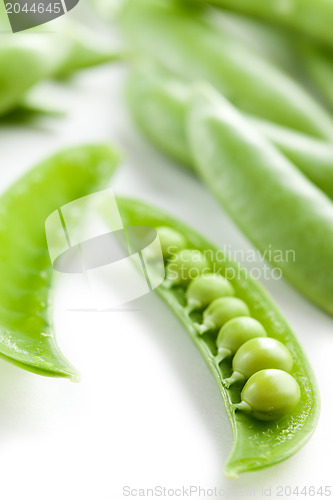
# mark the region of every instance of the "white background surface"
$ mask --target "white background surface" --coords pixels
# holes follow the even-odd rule
[[[122,499],[123,487],[139,488],[195,486],[225,489],[225,499],[261,496],[262,489],[271,487],[271,498],[278,498],[276,487],[333,486],[332,465],[333,461],[332,388],[333,319],[325,315],[305,300],[284,281],[272,280],[264,283],[286,316],[301,342],[315,371],[322,399],[322,411],[318,428],[309,443],[294,457],[269,469],[242,475],[238,480],[228,480],[223,475],[223,465],[231,449],[231,433],[220,396],[212,376],[184,330],[160,299],[152,294],[124,307],[124,311],[109,313],[87,313],[67,312],[56,300],[54,317],[58,342],[63,352],[81,372],[82,380],[79,384],[37,376],[0,361],[0,494],[3,499],[50,500],[62,499],[99,500]],[[218,245],[245,250],[252,248],[206,190],[192,177],[176,167],[148,145],[136,130],[126,112],[123,100],[124,72],[119,65],[86,72],[66,85],[45,85],[44,91],[54,104],[69,110],[66,118],[41,120],[20,126],[0,124],[1,177],[0,188],[4,188],[38,160],[64,146],[103,140],[116,144],[124,153],[124,162],[111,183],[116,191],[152,202],[187,222]]]

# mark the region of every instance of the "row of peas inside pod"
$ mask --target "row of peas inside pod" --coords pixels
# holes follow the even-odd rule
[[[223,379],[226,389],[235,383],[245,383],[240,395],[240,403],[234,404],[234,409],[245,411],[260,420],[274,420],[291,412],[300,401],[300,388],[294,377],[289,373],[294,365],[291,354],[285,345],[276,339],[268,337],[263,325],[252,317],[247,304],[235,295],[235,291],[231,282],[219,273],[212,272],[210,263],[202,251],[195,249],[187,248],[187,241],[179,232],[169,227],[158,227],[157,230],[166,267],[166,277],[163,287],[180,287],[184,289],[186,302],[185,308],[189,318],[193,312],[199,312],[202,318],[200,323],[195,322],[195,327],[199,336],[209,332],[216,334],[216,363],[219,364],[223,361],[232,362],[232,376]]]

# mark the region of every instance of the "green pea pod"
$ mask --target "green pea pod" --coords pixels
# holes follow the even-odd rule
[[[311,135],[332,140],[333,134],[333,121],[330,115],[298,84],[286,74],[253,51],[249,50],[246,45],[222,30],[222,28],[216,29],[206,21],[205,10],[195,9],[192,3],[187,10],[177,2],[159,2],[155,0],[132,0],[127,3],[122,14],[122,22],[125,31],[134,48],[141,55],[145,55],[158,62],[165,68],[187,81],[205,80],[210,83],[241,110]]]
[[[157,71],[154,65],[148,64],[143,67],[139,67],[132,71],[126,90],[126,99],[132,115],[142,131],[157,147],[192,170],[192,157],[188,146],[185,127],[186,117],[186,109],[189,98],[189,86],[162,71]]]
[[[329,313],[333,314],[333,205],[330,199],[310,182],[305,176],[248,123],[246,119],[221,96],[208,86],[194,92],[189,106],[187,128],[189,141],[198,174],[244,233],[271,263],[281,268],[285,277],[306,296]]]
[[[32,97],[33,96],[29,95],[14,108],[2,117],[2,123],[12,123],[14,124],[28,122],[36,118],[38,119],[42,116],[52,117],[57,118],[62,118],[66,116],[66,112],[62,109],[53,107],[49,104],[38,102],[38,92],[37,95]]]
[[[249,278],[248,273],[235,262],[231,260],[202,236],[187,226],[156,208],[131,199],[117,198],[118,207],[125,227],[138,225],[156,228],[165,226],[177,231],[186,238],[188,247],[205,252],[215,272],[229,276],[236,295],[246,303],[253,317],[262,324],[269,336],[282,342],[289,350],[293,359],[293,367],[291,373],[301,389],[301,399],[296,408],[290,413],[277,420],[261,421],[242,411],[235,411],[235,407],[240,399],[240,387],[236,384],[227,389],[222,381],[232,373],[231,360],[225,360],[220,364],[216,359],[216,333],[199,335],[195,324],[202,316],[201,312],[189,314],[186,304],[185,286],[169,287],[162,285],[157,288],[157,292],[179,319],[198,348],[217,382],[234,435],[234,441],[231,453],[225,467],[225,474],[230,477],[235,477],[240,473],[267,467],[286,459],[298,451],[310,437],[315,428],[319,413],[319,398],[315,381],[307,360],[298,342],[283,316],[259,283]]]
[[[300,169],[307,178],[333,200],[333,147],[332,143],[313,138],[305,135],[253,117],[248,117],[251,123],[263,136],[269,140],[295,165]]]
[[[278,28],[259,20],[232,11],[213,9],[207,9],[207,20],[214,28],[214,30],[219,29],[233,38],[237,39],[240,43],[247,46],[250,50],[255,52],[261,57],[269,61],[284,71],[296,78],[299,77],[297,58],[297,54],[292,45],[295,37],[287,30]]]
[[[117,58],[117,54],[104,51],[100,52],[84,45],[80,39],[72,35],[72,38],[57,36],[33,33],[28,35],[5,35],[1,37],[0,56],[0,67],[4,69],[0,73],[0,116],[14,108],[25,96],[32,87],[40,81],[58,76],[65,76],[79,69]]]
[[[333,56],[331,51],[326,51],[315,46],[304,43],[297,44],[299,58],[307,74],[311,81],[333,110],[333,90],[332,86],[333,76]]]
[[[88,36],[75,22],[58,24],[59,28],[57,32],[51,34],[43,32],[43,28],[30,30],[28,34],[24,33],[8,33],[8,19],[4,11],[4,4],[0,3],[0,27],[4,30],[1,34],[0,55],[0,116],[12,110],[24,99],[27,92],[40,81],[54,77],[65,76],[78,70],[108,61],[119,58],[120,54],[105,47],[92,40],[92,35]]]
[[[78,376],[75,370],[62,355],[57,346],[50,320],[49,301],[53,272],[46,242],[45,227],[45,220],[54,211],[66,203],[94,192],[106,184],[115,169],[117,155],[106,145],[89,145],[66,150],[49,158],[30,171],[9,188],[0,198],[0,357],[29,371],[48,376],[68,377],[75,380]]]
[[[66,42],[66,54],[61,63],[55,71],[53,76],[60,77],[66,77],[77,71],[95,66],[109,62],[113,62],[125,57],[125,54],[120,50],[111,49],[107,44],[101,40],[96,40],[96,35],[77,23],[72,22],[68,23],[64,23],[63,28],[59,30],[58,38],[62,37]]]
[[[42,35],[31,34],[23,37],[17,37],[13,35],[5,35],[1,37],[0,56],[0,66],[2,69],[0,75],[0,116],[14,108],[23,98],[27,91],[40,81],[49,78],[59,68],[65,55],[65,48],[60,42],[59,49],[56,53],[52,40]]]
[[[153,144],[189,169],[193,169],[193,161],[186,135],[186,113],[191,87],[176,79],[152,65],[145,65],[134,70],[127,85],[127,101],[131,112],[138,126]],[[333,198],[333,148],[332,144],[302,134],[252,116],[247,116],[251,123],[306,175],[309,179],[331,198]]]
[[[332,46],[333,44],[333,35],[331,21],[333,17],[333,6],[332,2],[324,0],[317,0],[314,2],[311,0],[290,0],[285,5],[277,1],[253,0],[204,0],[204,2],[252,16],[283,26],[294,29],[299,32],[313,37]]]

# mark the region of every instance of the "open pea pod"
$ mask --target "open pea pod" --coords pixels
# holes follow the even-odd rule
[[[234,441],[231,453],[225,467],[226,476],[234,477],[240,473],[267,467],[286,459],[299,450],[310,437],[315,428],[319,413],[319,395],[310,366],[294,334],[281,313],[261,285],[249,277],[247,272],[237,263],[231,260],[202,236],[184,224],[156,208],[132,199],[116,198],[124,226],[149,226],[157,229],[164,255],[167,275],[167,280],[157,288],[157,292],[179,319],[198,348],[217,382],[233,432]],[[283,376],[292,378],[300,388],[300,400],[294,408],[279,418],[270,420],[260,420],[251,414],[236,409],[235,405],[239,404],[241,397],[241,386],[237,383],[226,388],[225,379],[231,375],[232,363],[228,357],[221,362],[217,357],[217,330],[213,328],[201,334],[199,327],[211,307],[208,303],[216,293],[217,287],[210,291],[205,289],[203,306],[197,310],[189,309],[189,293],[193,293],[193,281],[188,279],[178,282],[173,287],[168,284],[168,270],[178,247],[183,247],[188,254],[195,251],[205,256],[205,265],[222,280],[222,285],[217,292],[223,295],[233,295],[222,299],[230,304],[224,313],[226,321],[234,316],[241,315],[252,316],[251,321],[267,332],[267,336],[283,344],[282,349],[288,348],[293,364],[289,375],[283,372]],[[166,250],[168,241],[173,253],[167,255]],[[268,393],[262,395],[263,399],[270,397]],[[192,267],[197,268],[197,258]]]
[[[75,380],[77,374],[75,370],[63,356],[57,347],[50,317],[50,295],[53,272],[48,250],[45,231],[45,221],[50,214],[66,203],[94,192],[105,185],[114,171],[119,156],[109,146],[96,144],[68,149],[47,159],[23,176],[0,197],[0,357],[30,371],[49,376],[68,377]]]

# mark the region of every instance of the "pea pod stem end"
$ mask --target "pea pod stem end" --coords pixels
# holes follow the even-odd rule
[[[78,383],[81,381],[81,377],[78,371],[67,361],[67,366],[62,368],[54,367],[47,368],[42,366],[38,367],[34,364],[29,365],[29,364],[18,360],[6,355],[6,354],[0,352],[0,358],[9,363],[25,370],[26,371],[42,376],[55,378],[54,377],[69,379],[72,382]]]
[[[230,350],[222,347],[218,349],[218,353],[216,357],[215,358],[217,364],[218,364],[226,358],[230,356],[232,354]]]
[[[240,410],[249,413],[251,412],[251,407],[247,402],[243,401],[242,401],[239,403],[233,404],[232,409],[233,407],[234,411]]]
[[[223,383],[226,388],[228,388],[233,384],[235,383],[244,381],[244,375],[241,373],[237,371],[234,371],[231,377],[228,378],[223,380]]]
[[[203,335],[203,334],[208,332],[213,329],[215,325],[207,321],[205,324],[201,324],[197,323],[195,325],[196,330],[199,335]]]

